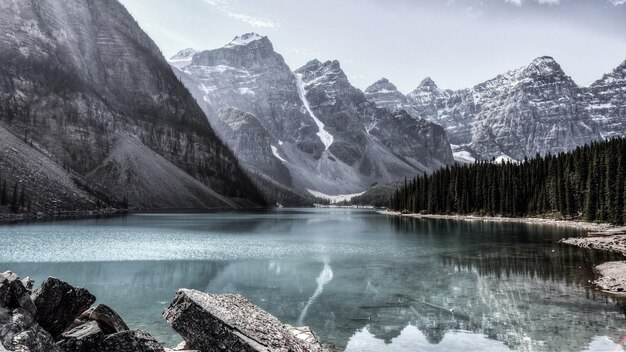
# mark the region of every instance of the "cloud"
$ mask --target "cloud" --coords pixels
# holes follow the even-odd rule
[[[231,9],[232,7],[229,0],[204,0],[205,3],[215,8],[219,11],[225,15],[229,17],[246,23],[253,27],[260,28],[273,28],[280,27],[278,23],[269,19],[251,16],[244,13],[237,12]]]
[[[532,0],[536,3],[542,5],[559,5],[561,2],[561,0]],[[510,3],[516,6],[521,7],[526,0],[504,0],[508,3]],[[611,1],[617,1],[626,2],[626,0],[608,0]]]
[[[610,0],[608,1],[612,3],[612,4],[616,6],[626,4],[626,0]]]
[[[273,28],[278,27],[278,24],[268,19],[254,17],[241,13],[225,12],[227,16],[244,22],[254,27],[261,28]]]

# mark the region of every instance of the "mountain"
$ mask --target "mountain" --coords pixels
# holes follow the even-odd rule
[[[238,37],[222,48],[197,52],[188,48],[169,60],[181,80],[200,104],[210,120],[211,124],[249,170],[268,176],[286,186],[301,192],[311,191],[331,195],[357,193],[377,182],[387,182],[413,176],[417,173],[431,172],[454,161],[443,129],[431,123],[413,119],[407,113],[392,113],[368,101],[364,93],[351,85],[337,61],[322,62],[314,60],[293,72],[266,36],[250,33]]]
[[[452,90],[442,90],[428,77],[417,88],[406,96],[414,112],[412,116],[429,120],[444,127],[455,150],[455,156],[468,160],[504,157],[520,160],[540,154],[555,153],[571,150],[576,147],[602,138],[601,129],[595,121],[602,117],[592,117],[589,107],[589,97],[602,93],[590,93],[584,88],[579,87],[562,69],[552,57],[539,57],[527,66],[507,72],[470,89]],[[611,92],[615,92],[615,80],[607,76]],[[595,99],[597,108],[608,107],[607,102]],[[371,96],[372,100],[379,106],[386,103]],[[619,109],[612,109],[613,116],[619,116]],[[617,76],[624,73],[617,68],[613,75]],[[597,91],[603,89],[601,83],[597,83]],[[601,115],[609,112],[597,110]]]
[[[587,104],[585,108],[589,113],[593,121],[600,126],[600,132],[604,138],[621,137],[625,136],[626,132],[626,61],[625,61],[611,72],[605,75],[600,79],[592,84],[587,90]]]
[[[125,195],[131,207],[168,208],[185,208],[193,204],[204,207],[222,207],[224,202],[195,203],[180,194],[174,197],[136,190],[124,191],[124,179],[133,177],[134,185],[150,184],[152,190],[179,183],[182,176],[187,184],[200,182],[208,193],[215,192],[244,204],[262,204],[263,199],[240,167],[235,157],[222,143],[211,128],[206,116],[188,91],[179,81],[153,41],[144,33],[123,6],[115,0],[32,0],[30,1],[0,2],[0,123],[19,136],[27,136],[67,169],[80,175],[89,175],[90,182],[104,186],[107,193],[118,197]],[[158,166],[169,170],[153,180],[150,173],[136,168],[146,164],[129,162],[137,156],[137,152],[147,154],[144,162],[158,160]],[[128,136],[134,142],[118,144]],[[128,172],[127,176],[112,171]],[[195,178],[193,182],[183,175]]]
[[[101,205],[101,196],[86,186],[87,182],[78,175],[69,172],[57,163],[52,160],[32,142],[27,142],[0,126],[0,218],[6,213],[27,211],[29,209],[34,212],[72,210],[89,211],[98,209]],[[28,184],[28,190],[24,186]]]

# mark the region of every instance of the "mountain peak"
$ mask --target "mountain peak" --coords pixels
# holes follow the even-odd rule
[[[381,78],[381,79],[377,81],[368,87],[365,91],[366,94],[378,93],[382,93],[397,92],[397,87],[386,78]]]
[[[171,57],[170,61],[183,60],[189,59],[190,58],[198,52],[198,51],[192,48],[188,48],[178,52],[178,53]]]
[[[430,78],[432,77],[427,77],[423,79],[418,86],[418,89],[437,89],[438,87],[435,82]]]
[[[534,59],[526,68],[526,70],[531,70],[531,72],[536,72],[541,74],[549,75],[555,73],[564,73],[562,69],[558,63],[552,57],[548,56],[544,56]]]
[[[232,41],[225,46],[227,48],[233,48],[243,46],[245,46],[251,43],[262,40],[267,40],[269,43],[269,39],[265,36],[262,36],[256,33],[250,32],[252,33],[247,33],[240,36],[236,36]]]

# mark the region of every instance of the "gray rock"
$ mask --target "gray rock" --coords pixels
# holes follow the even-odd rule
[[[34,282],[36,282],[31,278],[28,276],[21,280],[22,282],[22,283],[28,292],[32,293],[32,290],[34,286]]]
[[[89,352],[97,350],[98,347],[105,335],[96,321],[90,321],[63,333],[58,340],[57,345],[63,352]]]
[[[100,344],[95,352],[164,352],[164,348],[149,334],[140,330],[129,330],[107,336]]]
[[[18,308],[11,311],[5,308],[0,308],[0,344],[10,351],[31,352],[60,352],[60,349],[55,345],[54,340],[50,334],[37,324],[30,312],[22,308]]]
[[[97,322],[104,334],[111,334],[129,330],[128,326],[126,324],[120,316],[112,309],[104,304],[100,304],[90,313],[88,317],[89,319]]]
[[[278,319],[256,306],[240,295],[213,295],[194,290],[183,289],[178,291],[173,301],[163,314],[168,323],[188,342],[189,346],[202,352],[233,351],[273,351],[310,352],[321,351],[319,344],[312,344],[303,339],[299,339],[291,332],[292,328],[281,323]]]
[[[0,274],[0,307],[11,309],[21,308],[33,315],[37,312],[36,308],[30,296],[30,294],[17,275],[9,271]]]
[[[96,298],[87,290],[83,288],[76,288],[67,283],[55,278],[50,277],[44,281],[40,287],[34,292],[32,296],[34,304],[37,308],[37,322],[54,337],[58,337],[62,333],[74,322],[75,318],[79,316],[84,312],[95,302]]]

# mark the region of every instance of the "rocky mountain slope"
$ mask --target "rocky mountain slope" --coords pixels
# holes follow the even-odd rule
[[[621,137],[626,136],[626,60],[611,72],[605,75],[600,79],[592,84],[585,92],[586,104],[585,108],[589,113],[592,119],[600,127],[600,132],[604,138]]]
[[[236,159],[215,135],[204,113],[186,89],[178,80],[154,43],[140,28],[124,7],[115,0],[31,0],[31,1],[0,1],[0,121],[20,136],[25,135],[37,143],[63,165],[81,175],[91,173],[89,179],[106,187],[119,186],[119,175],[105,174],[100,175],[93,172],[104,160],[116,160],[120,149],[114,143],[121,134],[132,134],[141,145],[138,149],[149,150],[163,157],[180,171],[188,174],[213,191],[248,204],[262,202],[261,196],[240,168]],[[180,197],[166,199],[137,192],[129,192],[129,206],[170,207],[187,207],[190,203]],[[148,173],[132,171],[134,176],[146,178],[137,183],[153,183]],[[181,174],[175,171],[159,181],[162,187],[176,180],[170,178]],[[119,196],[124,191],[114,188],[109,193]]]
[[[76,174],[72,174],[51,159],[34,145],[19,138],[0,125],[0,217],[5,213],[27,211],[29,207],[31,212],[71,210],[79,210],[84,211],[95,210],[106,204],[100,202],[100,195],[92,190],[94,188],[88,186],[86,181]],[[10,209],[16,206],[21,209]]]
[[[236,38],[225,47],[199,52],[192,49],[183,50],[170,60],[181,80],[192,93],[209,117],[211,124],[228,144],[246,167],[255,172],[259,172],[301,192],[309,190],[326,194],[346,194],[359,192],[376,182],[397,180],[417,173],[428,172],[453,162],[451,151],[443,129],[431,123],[412,119],[405,113],[393,113],[377,107],[366,99],[365,94],[352,86],[336,61],[322,62],[315,60],[293,72],[267,37],[250,33]]]
[[[580,87],[565,73],[557,62],[551,57],[539,57],[527,66],[507,72],[472,88],[453,91],[440,89],[429,77],[414,90],[405,96],[396,91],[385,93],[387,97],[393,96],[392,101],[379,93],[382,89],[391,90],[389,85],[382,88],[379,81],[369,88],[369,99],[379,106],[396,110],[407,110],[414,117],[423,118],[441,125],[445,128],[451,142],[455,146],[457,160],[488,159],[502,157],[518,160],[538,154],[556,153],[569,150],[577,146],[604,138],[624,135],[622,124],[625,120],[626,62],[589,87]]]

